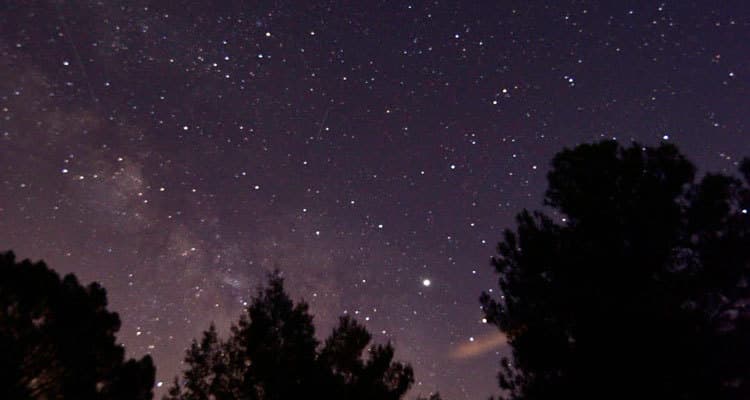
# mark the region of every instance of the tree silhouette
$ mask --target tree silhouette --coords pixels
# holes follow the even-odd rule
[[[302,398],[396,400],[401,399],[413,382],[413,373],[410,366],[393,361],[394,348],[389,344],[370,346],[371,337],[365,328],[349,317],[342,317],[338,325],[322,346],[316,341],[314,326],[306,302],[294,303],[284,290],[282,278],[277,273],[270,276],[266,287],[260,289],[245,313],[231,329],[230,337],[224,341],[220,340],[213,325],[203,335],[200,341],[194,341],[187,353],[185,360],[187,367],[182,380],[176,379],[165,400],[245,399],[262,400],[281,400]],[[364,352],[370,356],[363,358]]]
[[[635,144],[625,149],[612,140],[561,151],[553,160],[545,200],[555,215],[524,211],[518,214],[516,231],[507,230],[492,262],[499,276],[500,297],[483,293],[480,300],[487,318],[508,336],[513,355],[502,360],[499,384],[509,399],[593,398],[750,399],[750,313],[745,307],[750,299],[748,272],[750,268],[750,161],[746,160],[739,166],[745,181],[719,174],[708,174],[696,182],[694,166],[670,144],[649,148]]]
[[[74,275],[66,275],[62,279],[42,262],[32,263],[27,260],[16,262],[13,252],[0,254],[0,399],[108,399],[129,400],[152,399],[155,369],[149,355],[139,360],[124,360],[124,348],[115,342],[115,333],[119,330],[120,322],[118,314],[106,310],[107,303],[105,290],[95,282],[86,287],[81,286]]]
[[[361,354],[366,351],[367,347],[371,340],[371,336],[367,330],[353,319],[348,316],[344,316],[339,319],[339,324],[327,339],[319,355],[319,360],[325,371],[330,383],[329,387],[337,388],[334,397],[340,399],[399,399],[408,389],[412,382],[412,372],[410,367],[393,362],[394,350],[390,344],[384,345],[377,345],[369,349],[369,359],[363,361]]]

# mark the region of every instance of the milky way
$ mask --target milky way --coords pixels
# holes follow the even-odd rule
[[[514,214],[524,208],[540,208],[549,158],[565,146],[607,138],[653,144],[666,140],[675,143],[704,170],[734,171],[739,157],[750,154],[748,83],[750,72],[750,7],[747,3],[677,2],[599,5],[587,2],[467,2],[159,1],[51,1],[6,1],[0,7],[0,246],[24,258],[43,259],[62,273],[74,272],[84,282],[99,281],[107,288],[111,307],[124,321],[118,337],[131,355],[153,354],[158,367],[157,381],[168,382],[180,371],[184,348],[213,320],[225,332],[270,269],[281,268],[293,297],[309,301],[321,337],[326,336],[339,314],[351,314],[366,325],[378,342],[393,340],[399,358],[414,364],[417,380],[411,395],[441,391],[447,399],[480,399],[498,391],[495,377],[501,355],[507,352],[504,338],[482,321],[478,293],[497,287],[488,261],[504,228],[512,226]]]

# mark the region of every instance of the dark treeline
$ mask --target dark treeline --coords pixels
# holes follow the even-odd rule
[[[514,400],[574,399],[750,399],[750,280],[750,160],[738,164],[740,178],[722,174],[696,175],[696,169],[673,145],[623,147],[612,140],[563,150],[552,161],[544,202],[549,213],[521,211],[514,228],[506,231],[491,262],[498,275],[499,297],[483,293],[480,300],[488,321],[507,336],[511,352],[500,361],[499,397]],[[392,344],[373,344],[371,334],[354,319],[344,316],[323,343],[317,341],[312,317],[305,302],[293,302],[277,272],[268,279],[224,339],[212,324],[187,350],[184,374],[176,378],[164,400],[248,400],[327,399],[402,400],[415,380],[411,366],[395,360]],[[125,359],[123,347],[115,342],[120,323],[117,313],[108,311],[105,290],[96,283],[83,287],[72,274],[61,278],[43,263],[17,262],[11,252],[0,255],[0,399],[152,399],[155,371],[151,358]]]
[[[354,319],[344,316],[324,343],[317,343],[312,317],[305,302],[294,303],[285,291],[281,277],[276,272],[259,291],[225,340],[220,339],[213,324],[188,348],[185,360],[187,367],[182,377],[176,378],[164,400],[242,400],[325,399],[399,400],[403,398],[414,381],[412,366],[394,360],[394,347],[390,344],[371,344],[371,334]],[[96,283],[83,288],[72,274],[61,278],[43,263],[16,262],[12,252],[0,255],[0,399],[148,400],[153,397],[155,369],[149,355],[140,360],[124,360],[124,348],[116,343],[115,336],[120,326],[118,314],[107,311],[106,291]],[[440,400],[439,394],[433,394],[428,400]]]

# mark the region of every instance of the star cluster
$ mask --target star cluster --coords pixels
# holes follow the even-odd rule
[[[214,320],[223,331],[235,320],[269,269],[281,268],[293,297],[309,301],[321,336],[326,336],[339,314],[351,314],[366,325],[378,341],[394,341],[398,357],[414,364],[417,381],[411,394],[439,391],[448,399],[478,399],[497,392],[495,376],[506,341],[483,321],[477,295],[497,286],[488,262],[503,229],[511,226],[516,211],[540,206],[549,159],[563,147],[605,138],[646,143],[675,142],[703,169],[733,171],[740,156],[750,154],[748,99],[750,8],[746,3],[682,2],[468,2],[147,1],[38,1],[6,1],[0,18],[0,243],[23,258],[43,259],[60,272],[75,272],[83,282],[98,280],[107,288],[112,309],[120,313],[123,323],[119,338],[132,355],[153,354],[158,365],[157,382],[168,382],[180,370],[184,347]]]

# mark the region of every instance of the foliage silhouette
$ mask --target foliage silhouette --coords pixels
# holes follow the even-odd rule
[[[62,278],[42,262],[32,263],[27,260],[16,262],[13,252],[0,254],[0,399],[103,399],[131,400],[152,399],[155,369],[149,355],[139,360],[124,360],[124,348],[115,342],[115,333],[121,328],[118,314],[106,310],[107,303],[105,290],[95,282],[86,287],[81,286],[73,274]]]
[[[517,217],[516,231],[507,230],[492,262],[499,276],[500,297],[483,293],[480,300],[488,320],[508,336],[512,357],[502,359],[498,382],[508,398],[516,400],[573,398],[750,399],[750,324],[748,274],[750,267],[750,161],[746,160],[739,167],[745,181],[719,174],[708,174],[696,181],[694,167],[672,144],[649,148],[637,144],[624,148],[611,140],[564,150],[553,159],[544,203],[552,209],[555,217],[542,213],[523,211]]]
[[[176,379],[165,400],[245,399],[260,400],[281,400],[306,398],[382,400],[397,400],[402,398],[413,382],[413,374],[411,366],[393,361],[394,350],[391,344],[370,346],[371,336],[364,327],[348,316],[340,318],[338,325],[321,346],[316,339],[314,327],[305,302],[295,304],[284,290],[282,278],[276,273],[270,276],[266,287],[261,288],[237,324],[233,326],[228,340],[220,340],[212,324],[199,341],[193,342],[185,358],[187,366],[182,379]],[[363,353],[370,356],[363,359]]]

